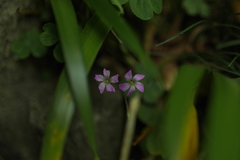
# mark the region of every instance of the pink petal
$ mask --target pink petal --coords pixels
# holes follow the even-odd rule
[[[132,78],[136,81],[138,81],[144,78],[146,76],[141,74],[137,74]]]
[[[103,93],[106,85],[103,81],[102,83],[100,83],[99,87],[98,87],[101,94]]]
[[[104,81],[104,79],[105,79],[103,75],[98,75],[96,73],[94,79],[97,81]]]
[[[110,78],[110,83],[115,83],[119,82],[118,79],[119,75],[117,75],[119,74],[115,75]]]
[[[126,80],[128,81],[132,80],[132,71],[130,69],[125,75]]]
[[[135,82],[135,86],[140,92],[144,92],[144,85],[143,84],[139,82]]]
[[[127,95],[128,96],[134,92],[135,90],[135,86],[131,86]]]
[[[109,78],[110,76],[110,71],[105,69],[104,67],[103,74],[106,78]]]
[[[106,90],[109,92],[115,92],[115,89],[111,84],[107,84],[106,86]]]
[[[130,86],[130,84],[128,83],[122,83],[124,84],[119,84],[119,89],[123,91],[126,91]]]

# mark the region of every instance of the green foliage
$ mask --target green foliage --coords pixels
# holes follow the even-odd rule
[[[117,5],[122,5],[128,2],[128,0],[111,0],[112,4]]]
[[[153,17],[153,13],[160,14],[162,10],[162,0],[129,0],[129,2],[131,9],[135,15],[139,18],[143,20],[148,20],[152,18]]]
[[[43,46],[39,39],[39,33],[36,28],[32,28],[34,29],[31,29],[22,35],[19,40],[14,42],[11,47],[11,49],[16,55],[19,59],[24,59],[30,56],[31,53],[34,57],[38,58],[42,56],[46,53],[47,49],[45,46]]]
[[[198,85],[203,75],[204,71],[204,69],[199,67],[189,66],[191,65],[186,65],[181,67],[180,71],[169,97],[168,102],[165,120],[165,132],[166,151],[169,157],[169,160],[174,160],[175,157],[178,151],[184,127],[185,122],[185,118],[187,115],[189,108],[193,105],[193,101],[197,88]]]
[[[157,108],[151,106],[147,106],[142,104],[139,109],[138,114],[139,119],[148,126],[154,126],[159,123],[158,122],[158,121],[161,116],[160,111],[156,109]]]
[[[201,15],[199,16],[205,17],[209,16],[210,12],[210,9],[208,5],[205,1],[206,0],[183,0],[182,5],[184,9],[185,7],[185,9],[189,15],[194,16]]]
[[[148,67],[145,66],[141,64],[138,64],[135,69],[136,69],[137,72],[145,75],[145,77],[142,81],[143,84],[145,84],[145,87],[143,95],[143,100],[147,103],[154,103],[158,101],[159,97],[163,94],[164,90],[163,87],[159,81],[158,81],[150,74],[149,73]]]
[[[86,67],[84,62],[83,47],[78,43],[82,42],[80,36],[80,32],[72,2],[70,1],[65,1],[51,0],[52,5],[58,28],[60,40],[61,40],[61,44],[63,51],[63,56],[65,61],[68,80],[69,85],[72,97],[73,97],[75,104],[79,112],[79,114],[84,125],[84,127],[89,144],[93,151],[96,157],[98,157],[97,148],[95,137],[95,133],[94,129],[92,111],[92,107],[88,85]],[[61,12],[64,11],[64,14]]]
[[[44,139],[44,144],[42,147],[42,152],[41,154],[42,160],[51,159],[55,159],[51,157],[55,157],[62,156],[58,153],[62,153],[62,149],[64,144],[66,133],[70,124],[68,120],[72,115],[63,115],[65,114],[70,112],[72,106],[63,102],[63,104],[57,102],[67,101],[73,101],[73,97],[71,96],[70,87],[68,84],[67,79],[66,71],[64,70],[59,80],[59,83],[57,87],[58,91],[57,91],[48,121],[46,133]],[[89,72],[91,67],[98,52],[101,46],[111,27],[102,22],[102,20],[95,15],[89,20],[89,21],[83,30],[80,30],[80,36],[83,43],[82,43],[84,55],[83,56],[86,67],[87,72]],[[62,123],[66,125],[61,131],[63,138],[59,140],[58,145],[52,146],[50,142],[52,137],[60,129],[57,127],[62,125],[58,123]],[[92,127],[91,121],[87,123],[85,120],[85,127]],[[88,114],[90,119],[91,117],[88,112],[83,112],[83,114]],[[60,118],[65,121],[57,121],[54,121]],[[54,48],[60,47],[60,43]],[[54,127],[52,123],[56,123]],[[62,119],[62,117],[65,116],[66,118]],[[57,53],[56,56],[60,56]],[[83,104],[81,107],[85,107]],[[95,137],[89,137],[93,139]],[[56,57],[59,58],[64,58],[62,57]]]
[[[48,24],[44,24],[43,29],[44,33],[43,31],[40,35],[40,40],[43,44],[43,45],[47,46],[51,46],[55,44],[55,43],[59,41],[58,33],[57,32],[57,28],[55,24],[53,23],[46,23]]]
[[[210,109],[208,115],[209,129],[208,140],[206,143],[207,152],[208,152],[207,160],[211,160],[216,159],[220,160],[233,159],[239,159],[240,157],[239,153],[240,143],[240,128],[239,124],[240,118],[239,114],[240,112],[240,102],[239,98],[240,94],[240,88],[238,80],[225,77],[217,73],[214,73],[213,84],[213,90],[209,107]]]
[[[151,129],[149,134],[145,137],[142,143],[142,147],[151,155],[160,155],[163,157],[167,156],[165,154],[163,142],[163,127],[162,129],[163,123],[163,118],[162,114],[159,110],[152,106],[140,105],[138,116],[139,120],[140,120],[147,125]]]
[[[61,45],[59,42],[55,47],[53,51],[54,58],[59,62],[61,63],[65,61],[64,60],[62,50]]]

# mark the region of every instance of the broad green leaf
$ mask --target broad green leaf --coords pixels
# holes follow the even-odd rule
[[[209,160],[217,159],[218,160],[224,160],[228,159],[235,160],[240,159],[239,149],[240,147],[240,128],[239,124],[240,118],[240,88],[238,80],[225,77],[217,73],[213,73],[213,90],[211,96],[211,100],[209,105],[208,121],[209,132],[208,137],[206,144],[207,150],[208,155],[206,159]]]
[[[207,17],[210,13],[210,8],[206,2],[205,0],[183,0],[182,5],[185,10],[186,10],[189,15],[194,16],[199,15],[203,17]]]
[[[136,16],[141,19],[146,20],[151,19],[153,16],[153,12],[157,13],[155,14],[160,14],[162,10],[162,0],[129,0],[129,2],[131,9]]]
[[[95,58],[103,42],[111,27],[103,23],[100,19],[96,18],[98,16],[94,15],[90,20],[83,30],[80,29],[82,39],[84,36],[83,44],[82,42],[84,53],[84,59],[86,63],[87,72],[89,72]],[[55,122],[58,119],[62,119],[60,118],[64,117],[60,111],[67,113],[67,109],[71,110],[71,106],[70,108],[66,103],[65,105],[61,107],[61,104],[57,103],[62,101],[62,99],[65,99],[65,94],[61,94],[61,96],[56,96],[59,98],[55,98],[54,101],[52,108],[52,112],[50,112],[47,128],[47,131],[44,137],[44,144],[42,147],[41,160],[51,160],[56,158],[60,159],[64,143],[65,138],[60,140],[63,140],[59,142],[58,141],[58,146],[51,146],[50,139],[56,132],[53,131],[58,130],[59,130],[58,127],[60,124],[53,126],[50,124],[57,122],[55,123],[63,123],[60,121]],[[59,87],[59,89],[56,93],[66,92],[70,93],[70,90],[67,82],[67,78],[65,70],[64,70],[61,77],[60,76],[59,82],[64,81]],[[63,119],[65,120],[64,125],[69,126],[71,122],[67,119]],[[65,132],[65,137],[68,130],[66,126],[64,131],[63,129],[62,132]],[[72,102],[72,96],[69,96],[69,97]],[[97,38],[92,40],[92,36]],[[68,116],[68,118],[71,119],[71,116]],[[84,124],[88,125],[88,122]],[[91,36],[86,36],[88,34]],[[68,88],[65,90],[66,86]],[[57,108],[62,108],[64,109],[59,109]],[[60,44],[56,46],[60,46]]]
[[[175,160],[176,156],[178,156],[179,155],[180,145],[181,144],[184,132],[185,132],[186,118],[193,104],[193,100],[195,95],[196,90],[204,72],[203,68],[187,65],[181,67],[179,73],[172,90],[169,97],[167,106],[166,110],[165,125],[165,132],[164,130],[165,135],[164,139],[165,139],[167,155],[169,160]]]
[[[36,28],[33,28],[28,31],[21,36],[20,39],[12,44],[11,49],[16,54],[19,59],[24,59],[28,57],[31,54],[35,57],[37,58],[42,56],[46,53],[46,49],[47,50],[45,46],[43,46],[39,39],[39,33]]]
[[[55,44],[55,43],[59,41],[59,39],[57,31],[56,25],[52,23],[48,23],[43,26],[43,31],[45,31],[41,33],[40,36],[40,41],[41,41],[43,45],[47,46],[51,46]]]

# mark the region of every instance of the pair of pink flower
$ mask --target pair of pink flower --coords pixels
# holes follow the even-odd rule
[[[118,86],[120,90],[125,91],[129,89],[127,96],[128,96],[133,93],[136,89],[137,88],[140,92],[144,92],[144,85],[138,81],[144,78],[146,76],[141,74],[137,74],[134,76],[132,76],[132,71],[130,70],[125,74],[125,78],[127,81],[127,83],[119,84]],[[111,83],[115,83],[119,82],[118,79],[119,75],[118,74],[111,77],[110,76],[110,71],[104,68],[103,73],[103,75],[98,75],[96,74],[94,78],[96,81],[100,81],[101,82],[98,88],[101,94],[104,92],[105,89],[105,87],[108,92],[115,92],[115,88],[111,85]]]

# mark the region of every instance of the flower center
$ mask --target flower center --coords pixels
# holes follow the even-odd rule
[[[104,81],[104,83],[109,84],[110,83],[110,79],[108,78],[107,77]]]
[[[130,80],[132,81],[129,81],[130,86],[131,85],[135,85],[135,81],[134,80]]]

